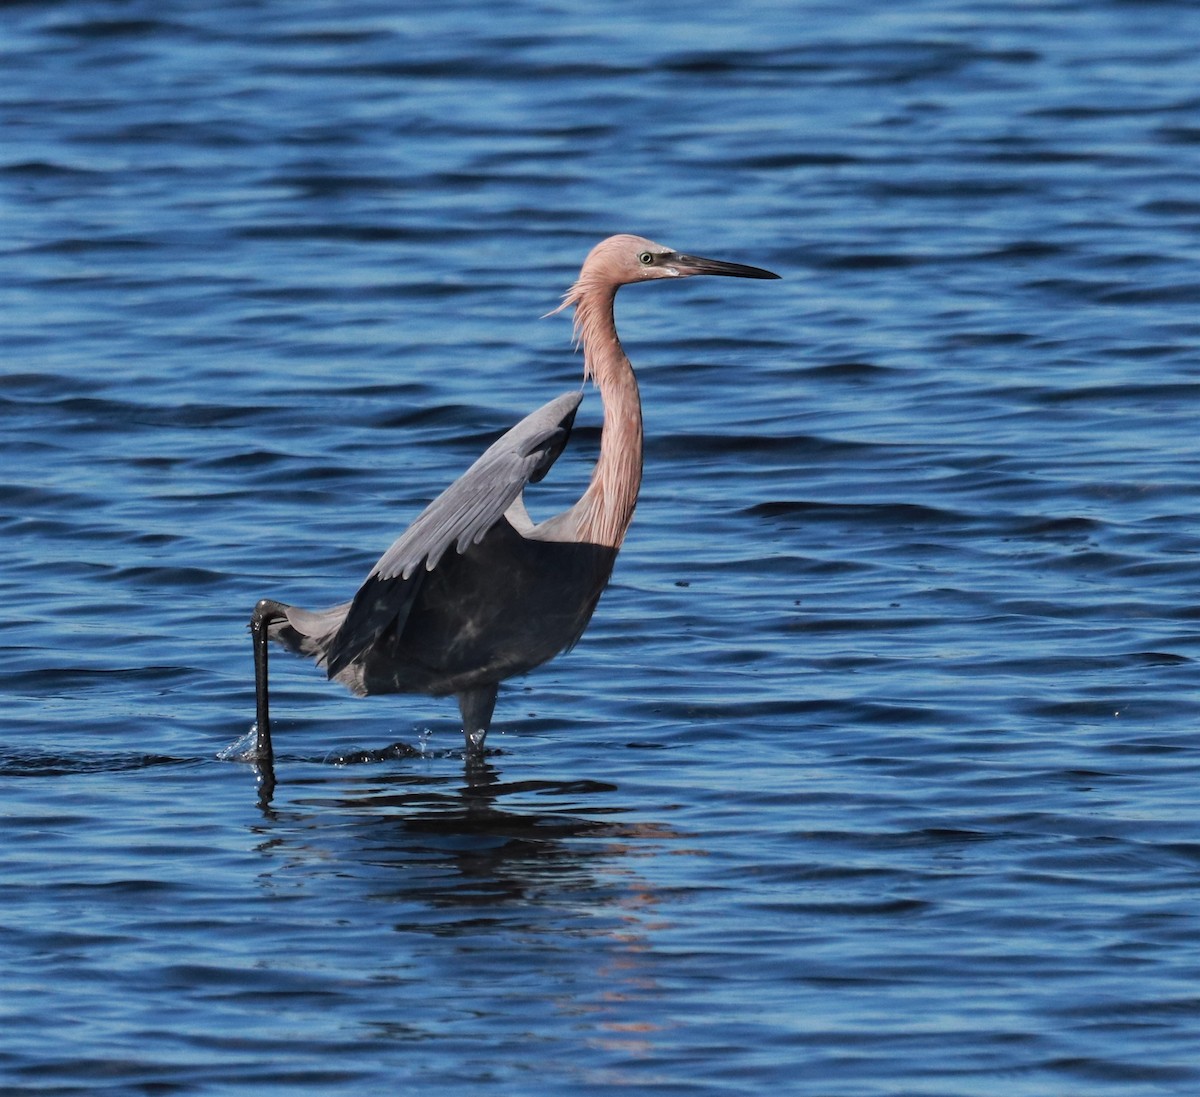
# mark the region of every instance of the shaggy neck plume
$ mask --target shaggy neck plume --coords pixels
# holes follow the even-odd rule
[[[562,307],[575,306],[575,336],[584,349],[584,376],[594,380],[602,399],[604,414],[599,458],[588,488],[576,507],[579,537],[585,541],[619,549],[632,520],[642,477],[643,432],[640,396],[632,367],[621,346],[614,323],[615,287],[602,281],[589,279],[586,268],[565,299]]]

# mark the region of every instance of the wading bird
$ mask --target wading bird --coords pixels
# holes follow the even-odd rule
[[[268,696],[268,640],[311,659],[355,694],[408,693],[457,696],[469,758],[481,756],[500,682],[544,663],[579,640],[608,581],[634,511],[642,476],[642,413],[637,383],[614,326],[614,299],[620,285],[704,275],[774,280],[779,276],[757,267],[685,255],[635,235],[617,235],[600,242],[590,253],[558,310],[574,306],[576,339],[584,351],[584,379],[592,378],[600,393],[604,414],[599,457],[587,489],[571,508],[536,525],[523,502],[524,487],[543,478],[566,445],[583,391],[562,394],[525,418],[491,446],[464,475],[435,499],[380,559],[352,600],[316,613],[266,598],[258,602],[252,616],[257,712],[256,760],[269,774],[272,761]]]

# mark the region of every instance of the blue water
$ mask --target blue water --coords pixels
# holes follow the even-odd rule
[[[204,4],[68,0],[3,8],[0,86],[0,575],[5,717],[0,730],[0,1082],[6,1094],[798,1094],[837,1097],[1195,1094],[1200,1091],[1200,444],[1200,6],[1184,3],[1054,2],[660,3]],[[488,771],[468,777],[453,702],[416,697],[351,698],[299,660],[273,660],[278,789],[261,806],[251,767],[231,759],[254,719],[248,615],[259,596],[318,606],[345,599],[404,525],[503,429],[580,378],[566,316],[545,319],[595,240],[618,230],[779,271],[780,283],[704,280],[623,290],[617,318],[646,400],[646,483],[634,526],[591,628],[575,651],[501,691]],[[529,502],[543,516],[579,494],[595,452],[600,410],[590,395],[568,452]]]

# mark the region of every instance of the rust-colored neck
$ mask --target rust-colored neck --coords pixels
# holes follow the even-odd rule
[[[615,286],[589,286],[581,283],[576,285],[576,330],[585,354],[585,378],[593,378],[601,396],[604,412],[599,459],[588,488],[578,504],[578,536],[582,541],[620,548],[632,519],[641,483],[643,450],[642,411],[637,383],[630,363],[621,346],[614,323]]]

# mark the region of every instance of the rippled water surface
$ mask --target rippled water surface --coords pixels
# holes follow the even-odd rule
[[[4,838],[0,851],[0,1080],[10,1093],[599,1093],[885,1095],[1195,1094],[1200,1091],[1200,744],[1197,740],[1199,583],[1200,7],[1184,3],[680,4],[525,3],[201,5],[95,0],[4,7],[0,87],[1,521],[5,716],[0,737]],[[227,758],[254,718],[248,612],[263,594],[314,606],[347,598],[392,537],[501,430],[580,378],[566,317],[545,318],[595,240],[618,230],[779,271],[782,282],[697,281],[624,290],[617,315],[647,406],[646,488],[611,586],[578,649],[501,691],[487,769],[466,773],[453,702],[416,697],[351,698],[297,660],[274,660],[278,789],[261,804],[250,766]],[[569,452],[529,500],[545,516],[580,492],[598,443],[599,398],[588,396]]]

